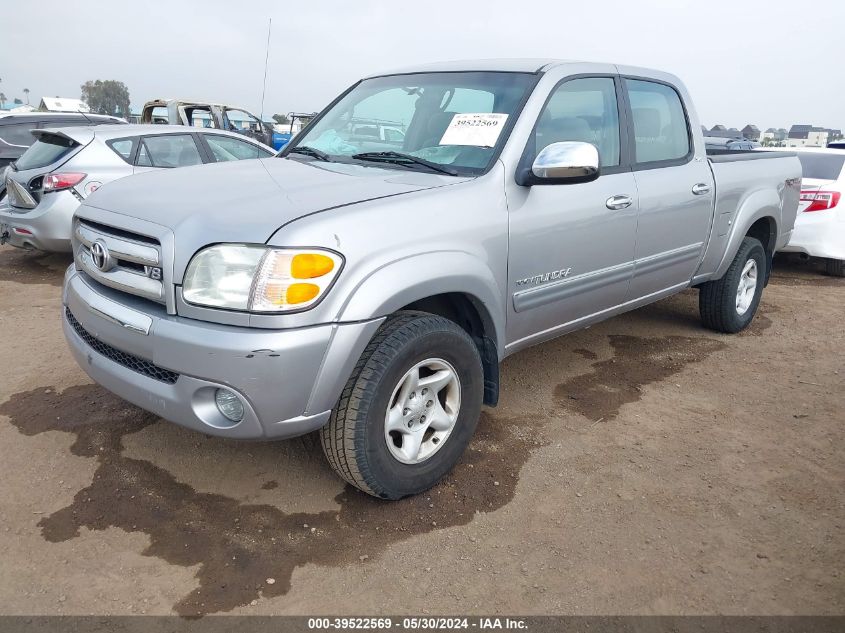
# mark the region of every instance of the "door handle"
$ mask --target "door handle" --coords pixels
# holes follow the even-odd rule
[[[704,183],[696,183],[692,188],[692,193],[695,195],[704,195],[710,192],[711,188],[708,184]]]
[[[624,209],[630,206],[633,202],[632,196],[627,195],[614,195],[607,199],[606,204],[607,209],[616,210]]]

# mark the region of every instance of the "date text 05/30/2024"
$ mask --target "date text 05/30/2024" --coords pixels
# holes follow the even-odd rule
[[[466,618],[458,617],[445,618],[441,617],[406,617],[399,620],[383,617],[349,617],[345,618],[308,618],[308,629],[313,630],[388,630],[392,629],[407,630],[527,630],[527,623],[522,619],[491,617]]]

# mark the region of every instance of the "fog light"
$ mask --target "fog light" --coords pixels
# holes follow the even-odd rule
[[[215,395],[215,400],[218,410],[228,419],[234,422],[238,422],[242,420],[244,415],[244,408],[242,403],[236,394],[229,390],[225,389],[217,389]]]

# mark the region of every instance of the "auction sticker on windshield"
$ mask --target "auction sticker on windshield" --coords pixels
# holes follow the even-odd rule
[[[448,127],[440,140],[439,145],[458,145],[482,147],[494,147],[509,115],[501,113],[465,113],[454,115]]]

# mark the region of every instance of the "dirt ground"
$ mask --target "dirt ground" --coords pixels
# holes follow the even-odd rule
[[[377,501],[343,486],[327,467],[314,438],[263,444],[221,440],[183,430],[121,401],[89,381],[67,352],[60,327],[60,280],[69,259],[0,249],[0,614],[492,614],[845,614],[845,387],[845,280],[824,277],[807,265],[780,261],[753,326],[740,336],[723,336],[700,328],[696,292],[692,291],[510,357],[503,365],[501,406],[485,411],[470,452],[446,481],[425,495],[395,503]]]

